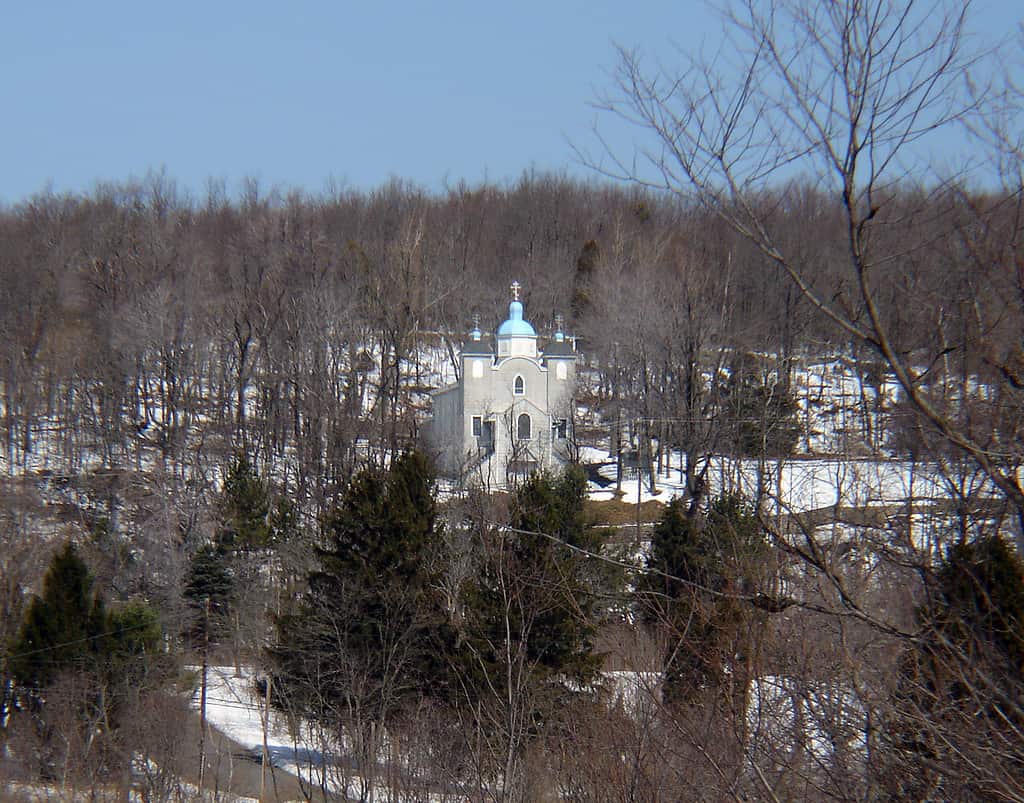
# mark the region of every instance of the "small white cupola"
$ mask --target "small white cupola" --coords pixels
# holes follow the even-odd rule
[[[509,318],[502,323],[497,332],[497,351],[499,360],[509,357],[521,356],[534,359],[538,358],[537,336],[533,326],[523,318],[523,305],[519,299],[519,294],[521,286],[517,280],[511,284],[512,300],[509,306]]]

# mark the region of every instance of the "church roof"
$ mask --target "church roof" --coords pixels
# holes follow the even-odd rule
[[[543,350],[543,357],[575,357],[576,355],[570,341],[563,339],[562,340],[552,339]]]
[[[493,356],[493,351],[491,346],[482,339],[476,339],[472,337],[464,341],[461,352],[463,355],[482,356]]]
[[[572,343],[566,339],[563,329],[563,320],[562,314],[555,315],[556,329],[554,336],[545,348],[543,352],[543,357],[570,357],[575,358],[575,351]]]
[[[536,337],[536,333],[533,327],[530,323],[523,319],[523,304],[517,300],[513,300],[509,305],[509,318],[502,323],[497,332],[498,337],[513,337],[517,336],[528,337]]]

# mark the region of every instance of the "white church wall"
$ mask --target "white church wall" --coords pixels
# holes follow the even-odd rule
[[[533,328],[523,317],[523,305],[516,299],[509,307],[509,319],[500,328],[496,340],[497,356],[475,353],[483,350],[478,325],[472,336],[472,350],[462,355],[462,370],[457,394],[444,391],[434,395],[434,425],[431,430],[437,450],[444,456],[443,470],[450,474],[482,478],[493,485],[504,485],[508,479],[507,469],[511,464],[524,471],[533,468],[556,468],[568,460],[575,372],[574,356],[562,354],[542,362]],[[514,299],[518,296],[518,283],[513,285]]]
[[[459,427],[462,405],[462,387],[460,383],[433,394],[432,400],[433,415],[428,432],[428,439],[437,461],[438,467],[443,473],[451,473],[458,470],[461,442]]]

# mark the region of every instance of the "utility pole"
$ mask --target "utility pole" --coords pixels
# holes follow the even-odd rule
[[[642,473],[642,469],[644,462],[642,451],[643,447],[643,440],[638,436],[638,446],[636,454],[637,488],[636,519],[636,541],[635,546],[639,550],[641,546],[641,503],[643,492]],[[638,433],[642,433],[641,425],[639,420],[636,425]]]
[[[615,440],[616,476],[616,495],[622,495],[623,466],[622,443],[622,414],[621,403],[616,407]]]
[[[209,596],[204,599],[203,620],[203,638],[201,684],[200,715],[199,760],[199,780],[198,784],[201,795],[204,781],[206,760],[205,749],[207,689],[208,669],[209,623],[211,604]]]
[[[270,757],[268,743],[269,713],[271,702],[272,677],[268,674],[265,680],[266,687],[265,692],[263,717],[262,728],[263,733],[261,765],[260,790],[259,800],[265,800],[266,777],[267,767],[270,762]],[[276,788],[276,778],[275,780],[275,790]]]

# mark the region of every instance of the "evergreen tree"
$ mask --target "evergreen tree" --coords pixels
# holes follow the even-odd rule
[[[798,444],[801,432],[797,405],[792,395],[782,382],[775,382],[771,375],[753,370],[741,363],[733,366],[727,391],[725,416],[727,421],[734,421],[734,444],[739,454],[754,457],[784,457],[792,454]]]
[[[604,541],[602,531],[589,525],[585,513],[586,479],[581,467],[571,466],[558,476],[537,472],[514,492],[510,513],[510,522],[513,532],[510,558],[513,571],[522,582],[526,598],[523,610],[536,617],[527,637],[528,656],[553,672],[569,674],[583,681],[590,679],[600,666],[600,657],[593,652],[592,637],[596,629],[596,586],[603,575],[593,560],[580,553],[562,546],[558,542],[598,554]]]
[[[573,279],[573,288],[570,306],[573,321],[578,324],[592,305],[591,295],[596,268],[600,260],[600,248],[596,240],[591,239],[585,242],[577,259]]]
[[[235,596],[235,577],[225,552],[213,544],[205,544],[192,557],[184,591],[184,595],[193,613],[187,634],[194,640],[202,640],[204,627],[208,628],[207,635],[215,642],[222,638],[228,626],[228,619]],[[208,616],[206,609],[208,599],[209,605]]]
[[[172,659],[162,650],[162,635],[156,611],[144,602],[130,602],[107,611],[101,596],[93,591],[94,579],[70,542],[54,556],[44,578],[42,593],[29,604],[14,650],[12,669],[19,685],[18,699],[23,710],[16,713],[30,737],[38,739],[39,749],[35,755],[44,770],[53,759],[52,747],[61,744],[61,762],[94,777],[124,779],[135,747],[125,742],[119,729],[132,718],[132,705],[167,684],[173,675]]]
[[[203,545],[192,555],[183,593],[193,613],[186,632],[194,640],[202,639],[204,627],[208,629],[207,636],[214,642],[223,641],[232,626],[232,617],[237,617],[236,605],[244,592],[259,589],[266,580],[262,568],[265,550],[275,545],[276,539],[285,537],[287,527],[293,524],[294,512],[287,503],[280,500],[275,507],[268,488],[246,456],[240,453],[227,466],[221,492],[216,504],[217,525],[212,542]],[[209,599],[209,616],[205,611]]]
[[[356,580],[366,585],[380,584],[385,586],[400,584],[408,588],[419,589],[429,581],[424,557],[439,535],[432,474],[425,456],[418,452],[410,452],[399,457],[388,471],[366,470],[355,478],[328,523],[330,546],[320,552],[324,575]],[[314,584],[320,575],[313,575]]]
[[[12,674],[22,686],[38,689],[50,684],[63,670],[83,670],[93,665],[102,646],[100,642],[106,626],[106,614],[102,598],[93,592],[93,578],[72,543],[68,542],[54,557],[44,577],[42,594],[32,599],[14,647],[11,663]]]
[[[217,546],[226,551],[244,552],[258,550],[267,546],[271,536],[270,519],[271,501],[266,483],[260,478],[255,468],[244,454],[238,454],[230,464],[225,476],[219,507],[220,524],[216,537]]]
[[[1024,671],[1024,562],[1001,537],[992,535],[952,546],[937,574],[939,594],[935,604],[920,611],[921,620],[947,641],[969,655],[980,650],[995,657],[1002,664],[1016,669],[1018,676]]]
[[[369,469],[353,478],[340,503],[326,523],[326,546],[318,551],[320,567],[308,576],[308,591],[295,612],[278,620],[278,642],[272,653],[279,681],[291,702],[315,718],[336,717],[340,711],[361,711],[362,723],[386,723],[422,694],[443,694],[443,677],[438,673],[439,640],[446,626],[444,610],[438,590],[437,575],[443,543],[435,502],[433,476],[427,459],[417,451],[399,456],[387,471]]]
[[[124,676],[123,670],[136,659],[157,651],[162,638],[157,611],[142,601],[130,602],[108,611],[102,596],[93,590],[94,578],[70,541],[54,557],[44,577],[42,594],[34,597],[28,608],[13,651],[12,668],[19,685],[36,690],[51,684],[62,671],[93,672]],[[110,666],[121,668],[110,672]]]
[[[738,495],[726,494],[713,499],[706,516],[687,516],[687,505],[680,496],[670,502],[655,527],[642,588],[647,602],[645,613],[647,620],[662,629],[668,637],[665,661],[664,686],[666,700],[690,700],[702,689],[721,685],[728,669],[735,671],[745,659],[750,646],[744,643],[743,630],[751,611],[735,598],[736,592],[749,591],[755,577],[755,568],[767,553],[762,529],[753,508]]]
[[[597,593],[606,577],[593,560],[569,546],[597,554],[603,545],[603,532],[588,525],[584,510],[586,479],[581,469],[574,465],[558,476],[537,472],[515,491],[510,502],[509,531],[485,531],[479,535],[490,542],[482,545],[483,560],[478,578],[468,587],[465,599],[466,636],[480,666],[493,676],[485,685],[501,682],[510,655],[517,655],[539,683],[557,675],[571,676],[584,683],[592,678],[600,666],[600,656],[594,653],[592,638],[597,625]]]
[[[579,466],[572,466],[560,475],[536,473],[514,491],[509,502],[508,527],[483,518],[476,528],[479,571],[463,592],[459,646],[455,654],[463,697],[476,721],[477,734],[488,743],[493,772],[501,778],[503,794],[512,800],[527,797],[524,758],[528,747],[557,727],[558,712],[573,704],[585,704],[584,698],[601,665],[602,656],[595,651],[593,637],[602,613],[598,601],[612,583],[600,562],[575,549],[599,554],[605,533],[589,525],[585,512],[586,478]]]
[[[157,611],[147,603],[137,600],[128,602],[111,610],[107,618],[107,627],[108,639],[105,643],[108,653],[115,664],[121,666],[133,663],[138,658],[158,650],[163,635]]]
[[[974,768],[1000,762],[1001,769],[1024,784],[1024,764],[1017,760],[1020,734],[1024,729],[1024,704],[1020,693],[1024,686],[1024,562],[1000,535],[984,535],[952,546],[936,572],[930,601],[918,609],[917,616],[922,633],[916,645],[904,654],[892,714],[881,739],[886,748],[883,774],[893,795],[903,798],[927,796],[934,799],[987,800],[1000,795],[998,787],[987,788],[970,779],[979,777]]]
[[[285,497],[278,497],[275,501],[269,515],[268,522],[268,537],[269,546],[275,549],[280,549],[290,544],[299,532],[298,513],[296,505],[289,499]]]

